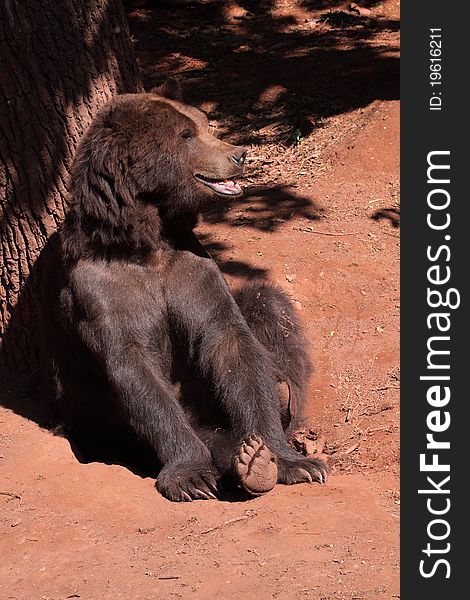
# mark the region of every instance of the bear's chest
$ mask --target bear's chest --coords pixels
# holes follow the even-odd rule
[[[121,263],[95,263],[79,264],[71,275],[70,282],[70,289],[73,301],[75,315],[80,320],[91,321],[112,320],[116,327],[124,329],[130,327],[146,328],[165,313],[164,278],[161,268],[157,265],[141,265]]]

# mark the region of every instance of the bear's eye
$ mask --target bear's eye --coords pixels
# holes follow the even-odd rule
[[[184,139],[188,140],[192,138],[192,134],[190,130],[186,129],[182,131],[181,136]]]

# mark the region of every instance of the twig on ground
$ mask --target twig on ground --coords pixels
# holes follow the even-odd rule
[[[390,429],[392,427],[389,425],[384,425],[382,426],[368,429],[367,432],[369,434],[384,430]]]
[[[375,392],[378,391],[385,391],[389,389],[400,389],[400,386],[398,385],[394,385],[390,383],[390,384],[385,385],[380,387],[372,388],[371,387],[371,391]]]
[[[344,451],[339,454],[345,455],[349,455],[350,454],[357,449],[358,449],[359,445],[359,444],[356,443],[351,446]]]
[[[301,229],[302,228],[298,228],[298,230],[303,232],[312,233],[329,236],[350,236],[359,234],[359,232],[325,232],[313,229],[314,228],[309,227]]]
[[[236,523],[242,521],[252,518],[257,514],[255,513],[251,514],[249,514],[239,517],[234,518],[224,522],[218,525],[208,529],[201,532],[201,536],[202,535],[218,530]]]
[[[15,493],[3,491],[0,491],[0,495],[8,496],[8,497],[17,499],[21,502],[22,501],[22,497],[19,495]]]

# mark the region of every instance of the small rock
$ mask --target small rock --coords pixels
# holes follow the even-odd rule
[[[371,13],[371,10],[359,6],[358,4],[354,3],[350,3],[349,6],[349,11],[359,16],[365,17],[369,17]]]
[[[225,5],[223,9],[223,15],[226,20],[231,20],[242,19],[250,15],[249,11],[242,7],[236,2],[232,1]]]

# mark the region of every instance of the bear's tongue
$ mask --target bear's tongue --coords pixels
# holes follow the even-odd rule
[[[244,192],[239,184],[232,180],[222,180],[218,181],[214,179],[211,179],[203,175],[196,174],[195,176],[198,181],[209,187],[214,191],[219,194],[224,195],[240,195]]]
[[[231,195],[238,194],[242,193],[242,189],[239,184],[231,180],[227,180],[223,181],[217,181],[219,182],[213,181],[209,182],[204,180],[204,183],[213,189],[218,193]]]

